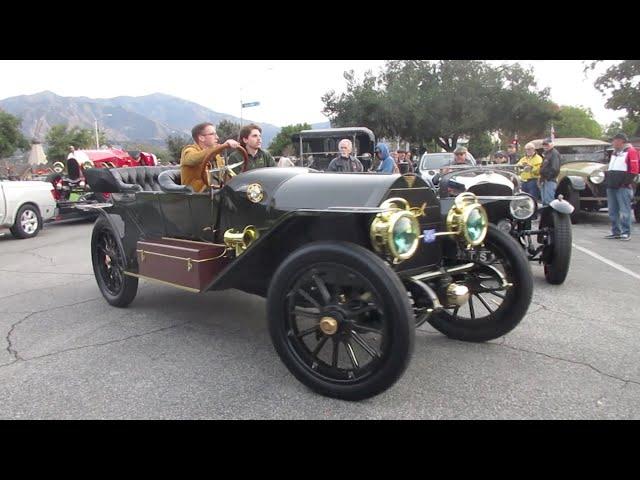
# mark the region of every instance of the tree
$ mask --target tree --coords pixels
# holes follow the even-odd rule
[[[21,119],[1,110],[0,111],[0,157],[10,156],[18,149],[26,149],[29,147],[29,143],[20,130],[21,124]]]
[[[600,91],[609,96],[605,105],[608,108],[615,110],[626,110],[629,118],[635,120],[640,119],[640,60],[627,60],[615,65],[611,66],[601,76],[597,78],[594,85]],[[590,68],[593,68],[597,62],[594,62]]]
[[[46,136],[47,150],[47,156],[52,161],[64,161],[68,154],[68,147],[73,146],[77,149],[88,149],[95,148],[95,134],[93,129],[84,129],[77,127],[73,127],[69,129],[67,125],[60,124],[52,126]],[[99,144],[103,145],[107,143],[106,137],[104,131],[99,131],[98,140]]]
[[[598,122],[593,118],[593,114],[591,110],[587,108],[575,106],[561,106],[559,112],[559,119],[554,122],[554,126],[555,132],[558,137],[582,137],[596,139],[602,138],[603,133],[602,128]]]
[[[216,130],[221,143],[223,143],[229,139],[238,140],[239,135],[241,127],[240,123],[236,123],[228,120],[221,120],[216,127]]]
[[[628,117],[620,117],[619,119],[610,123],[605,130],[603,138],[607,139],[612,137],[616,134],[621,132],[626,133],[628,137],[633,137],[639,134],[640,130],[640,120],[633,120]]]
[[[280,131],[272,140],[268,148],[269,151],[272,155],[277,156],[283,155],[284,151],[288,149],[288,151],[293,152],[293,145],[291,141],[291,136],[296,133],[298,133],[303,130],[307,130],[311,129],[311,125],[307,123],[301,124],[291,125],[283,127]]]
[[[182,150],[185,146],[189,144],[189,139],[184,135],[176,134],[178,135],[171,135],[165,139],[166,146],[172,161],[179,162],[180,160]]]
[[[526,130],[543,130],[546,122],[554,117],[553,106],[548,98],[549,90],[537,90],[532,70],[526,70],[517,64],[495,67],[481,61],[465,61],[451,60],[435,62],[411,60],[386,62],[384,70],[377,78],[368,71],[361,82],[356,81],[352,71],[344,73],[347,84],[346,92],[338,95],[333,90],[323,96],[324,112],[335,125],[360,125],[369,127],[379,136],[400,137],[413,143],[424,144],[433,140],[446,151],[452,151],[462,136],[482,135],[488,131],[503,130],[510,135]]]
[[[486,133],[476,134],[470,137],[468,147],[469,151],[473,154],[475,158],[480,158],[490,156],[494,148],[494,143],[489,133],[484,132]]]

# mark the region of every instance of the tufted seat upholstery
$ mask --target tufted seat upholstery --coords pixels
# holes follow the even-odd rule
[[[158,179],[159,175],[163,172],[172,168],[171,166],[140,166],[136,167],[127,167],[110,169],[118,185],[120,192],[126,192],[130,193],[140,191],[162,191]]]
[[[193,193],[193,189],[187,185],[181,185],[180,169],[173,169],[164,171],[158,176],[158,182],[162,191],[168,193]]]

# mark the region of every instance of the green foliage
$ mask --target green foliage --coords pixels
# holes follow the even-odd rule
[[[602,128],[598,122],[593,118],[593,114],[590,109],[582,107],[572,106],[561,106],[559,112],[559,119],[554,122],[554,128],[557,137],[580,137],[598,139],[602,137],[603,133]]]
[[[282,128],[278,134],[272,140],[268,148],[269,152],[275,156],[281,156],[286,149],[290,151],[294,148],[291,142],[291,136],[296,133],[298,133],[303,130],[307,130],[311,129],[311,125],[307,123],[302,124],[290,125]]]
[[[495,67],[481,61],[466,61],[450,60],[436,62],[412,60],[387,62],[384,71],[377,77],[367,71],[362,82],[357,82],[352,71],[344,73],[347,84],[346,91],[339,95],[331,90],[323,96],[324,112],[336,126],[366,126],[381,136],[394,138],[398,136],[415,144],[424,144],[434,139],[441,148],[452,152],[461,136],[482,135],[489,131],[503,130],[510,136],[517,132],[521,136],[541,132],[547,122],[555,117],[548,89],[538,90],[531,70],[526,70],[517,64]]]
[[[20,130],[21,124],[21,119],[10,114],[0,110],[0,158],[3,157],[10,156],[18,149],[25,149],[29,148],[29,143]]]
[[[65,125],[53,125],[46,136],[47,152],[47,157],[51,162],[62,161],[66,160],[69,150],[68,146],[73,146],[77,149],[95,149],[95,131],[91,129],[83,129],[78,127],[74,127],[70,129]],[[98,138],[100,146],[107,143],[104,131],[99,131]]]
[[[475,158],[479,158],[486,157],[490,155],[494,149],[494,144],[490,135],[490,134],[485,132],[485,133],[476,134],[470,137],[468,147],[469,151],[473,154]]]
[[[626,60],[610,67],[595,81],[595,87],[603,93],[608,94],[609,97],[605,105],[608,108],[615,110],[626,110],[629,117],[635,120],[640,119],[640,60]],[[596,64],[594,63],[591,68]]]
[[[224,143],[228,139],[238,140],[238,138],[241,127],[240,123],[236,123],[231,121],[225,120],[221,120],[216,127],[216,131],[218,135],[220,143]]]
[[[612,122],[606,129],[604,133],[604,139],[610,139],[615,135],[621,132],[625,133],[630,137],[640,136],[640,120],[634,120],[628,117],[622,117],[617,121]]]
[[[184,135],[171,135],[165,139],[170,159],[167,160],[172,160],[176,162],[180,162],[181,152],[184,147],[190,143],[190,139]]]

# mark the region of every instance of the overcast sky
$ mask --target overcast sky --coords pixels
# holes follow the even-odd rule
[[[216,111],[240,116],[240,101],[259,101],[262,105],[244,110],[244,117],[281,126],[301,122],[317,123],[328,120],[322,115],[321,96],[331,89],[342,91],[345,86],[343,72],[353,68],[360,79],[367,69],[377,73],[384,64],[384,60],[330,61],[321,60],[289,61],[103,61],[0,61],[0,99],[48,90],[62,96],[84,96],[96,98],[106,98],[118,96],[139,96],[159,92],[190,100]],[[597,121],[605,125],[624,115],[624,111],[612,111],[604,108],[605,98],[592,86],[597,74],[616,61],[608,61],[597,70],[586,77],[583,71],[585,62],[577,60],[517,61],[490,61],[494,64],[517,62],[533,66],[539,87],[550,87],[552,100],[562,105],[581,105],[591,108]]]

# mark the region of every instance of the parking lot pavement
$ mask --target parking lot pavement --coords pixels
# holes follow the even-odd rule
[[[136,299],[127,309],[112,308],[102,299],[92,274],[89,247],[91,223],[51,224],[34,239],[16,240],[9,236],[0,237],[0,360],[0,418],[282,418],[384,418],[448,419],[527,418],[640,419],[640,310],[638,302],[640,267],[640,228],[630,242],[601,239],[608,231],[607,214],[588,214],[574,228],[571,272],[563,286],[547,285],[540,266],[532,265],[535,282],[534,300],[524,321],[506,337],[480,345],[449,340],[428,326],[419,328],[413,359],[405,375],[391,389],[371,399],[354,404],[321,397],[302,386],[281,363],[271,345],[266,325],[263,299],[234,290],[198,295],[143,281]]]

